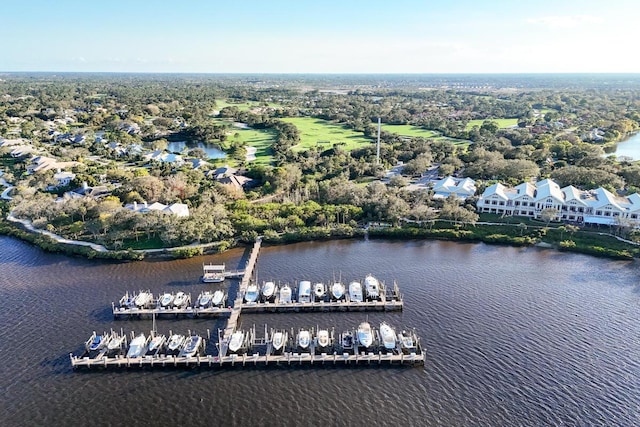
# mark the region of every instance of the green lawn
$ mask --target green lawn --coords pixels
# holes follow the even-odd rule
[[[432,138],[438,136],[439,134],[438,132],[420,127],[411,125],[401,125],[381,124],[381,129],[385,131],[390,133],[394,133],[402,136],[415,137]]]
[[[250,101],[240,102],[240,103],[227,100],[220,99],[216,99],[216,110],[220,110],[225,107],[234,106],[238,107],[239,109],[243,111],[259,107],[263,107],[265,103],[264,102]],[[275,103],[267,103],[268,106],[273,107],[279,106]]]
[[[496,122],[500,128],[505,128],[513,126],[516,126],[518,122],[518,118],[508,118],[504,119],[486,119],[488,120]],[[475,126],[481,127],[482,125],[485,120],[480,119],[478,120],[470,120],[466,127],[466,130],[470,130]]]
[[[306,117],[300,117],[296,118],[285,118],[280,120],[294,124],[300,132],[300,143],[292,149],[299,151],[314,147],[319,147],[322,149],[329,149],[335,144],[340,144],[342,148],[348,151],[373,143],[374,141],[364,136],[363,132],[357,132],[348,128],[345,126],[321,119]]]
[[[261,130],[250,128],[244,128],[233,126],[233,122],[222,119],[215,119],[214,121],[218,123],[230,125],[228,139],[232,141],[236,140],[236,133],[238,140],[244,142],[248,146],[254,147],[257,149],[256,154],[256,161],[249,162],[252,164],[259,164],[268,165],[272,163],[273,159],[270,149],[276,137],[275,132],[271,130]],[[230,164],[234,163],[233,159],[227,158],[223,161]]]

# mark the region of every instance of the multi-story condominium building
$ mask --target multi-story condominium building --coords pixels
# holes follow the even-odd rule
[[[588,224],[615,224],[618,217],[640,222],[640,196],[636,193],[629,196],[617,196],[603,188],[588,191],[580,190],[572,186],[561,188],[557,183],[550,179],[546,179],[534,184],[526,183],[510,188],[498,183],[486,188],[477,203],[477,208],[479,213],[492,213],[511,216],[523,216],[533,218],[538,218],[544,209],[552,208],[558,211],[557,219]]]

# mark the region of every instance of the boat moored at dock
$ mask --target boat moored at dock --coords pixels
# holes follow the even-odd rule
[[[285,348],[288,337],[287,331],[278,330],[272,333],[272,350],[274,354],[277,354],[283,352]]]
[[[309,330],[305,329],[301,329],[298,331],[297,338],[297,344],[300,349],[304,351],[308,350],[310,346],[311,342],[311,334]]]
[[[389,325],[386,322],[382,322],[379,329],[381,341],[385,349],[390,350],[395,349],[397,344],[396,339],[396,334],[394,329]]]
[[[292,290],[291,288],[287,283],[280,288],[279,298],[279,302],[284,304],[288,304],[292,302]]]
[[[332,341],[330,333],[327,329],[319,329],[316,335],[316,341],[315,343],[316,351],[322,352],[326,352],[330,349],[332,345]]]
[[[358,327],[357,331],[357,335],[358,345],[366,349],[370,348],[373,344],[373,332],[371,326],[368,322],[362,322]]]
[[[364,286],[367,299],[372,300],[378,300],[380,296],[380,282],[370,274],[365,277]]]
[[[189,296],[185,293],[181,291],[180,291],[176,293],[176,294],[173,301],[173,307],[178,308],[183,308],[187,306],[189,304],[190,300]]]
[[[232,353],[236,353],[236,354],[240,352],[244,349],[245,345],[244,341],[245,337],[244,331],[239,330],[234,332],[231,336],[228,345],[228,350]]]
[[[150,306],[153,302],[153,295],[151,292],[147,291],[141,291],[135,298],[134,303],[137,308],[146,308]]]
[[[345,297],[345,285],[340,282],[334,282],[332,286],[331,287],[331,298],[336,301],[339,301]]]
[[[143,355],[147,348],[148,343],[149,339],[142,333],[133,338],[129,346],[127,354],[127,358],[135,358],[139,357]]]
[[[207,308],[211,306],[212,304],[213,293],[209,291],[203,291],[199,296],[197,300],[197,306],[201,308]]]
[[[212,298],[212,305],[216,307],[219,307],[223,305],[225,296],[223,291],[221,290],[216,290],[213,295]]]
[[[276,284],[272,281],[268,281],[263,284],[261,291],[263,300],[266,301],[272,301],[275,297],[277,289]]]
[[[256,303],[258,299],[259,296],[259,292],[257,284],[253,283],[248,286],[244,296],[244,299],[246,303]]]
[[[162,308],[166,308],[170,307],[174,299],[174,295],[171,293],[164,293],[160,298],[160,305]]]
[[[326,288],[324,284],[325,283],[315,283],[313,287],[314,300],[317,301],[323,301],[326,295]]]
[[[200,336],[196,335],[192,335],[186,339],[184,344],[179,353],[179,357],[192,357],[196,355],[202,349],[204,341]]]
[[[362,287],[359,281],[352,281],[349,286],[349,298],[351,302],[363,302],[363,298]]]
[[[167,354],[173,355],[177,355],[182,347],[186,339],[184,335],[178,334],[172,334],[169,338],[167,345]]]
[[[306,280],[303,280],[299,282],[298,289],[298,302],[305,303],[311,302],[311,282]]]
[[[111,336],[106,334],[99,335],[94,331],[92,335],[85,344],[86,351],[98,351],[106,348],[110,340]]]
[[[150,339],[145,356],[153,356],[157,354],[163,350],[166,344],[167,338],[163,335],[157,335]]]
[[[206,283],[222,283],[225,279],[225,264],[203,264],[203,274],[201,280]]]

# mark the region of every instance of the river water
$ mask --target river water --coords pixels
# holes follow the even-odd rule
[[[620,142],[615,145],[615,151],[611,154],[613,154],[617,157],[624,157],[636,160],[640,159],[640,133],[635,133],[630,137]]]
[[[321,425],[486,426],[599,425],[633,426],[640,420],[640,275],[635,262],[607,260],[547,250],[432,241],[376,241],[356,240],[264,247],[258,262],[258,281],[330,280],[335,274],[345,281],[372,273],[389,284],[396,279],[405,298],[404,312],[368,313],[372,325],[384,320],[397,327],[415,327],[428,352],[424,367],[321,367],[215,370],[168,370],[72,371],[68,357],[69,352],[79,353],[92,330],[150,331],[151,320],[113,320],[109,306],[127,290],[149,289],[154,292],[185,290],[195,296],[207,286],[198,282],[203,262],[226,262],[229,269],[242,265],[248,251],[236,249],[220,255],[177,261],[149,261],[130,263],[94,261],[49,254],[14,239],[0,236],[0,377],[2,426],[168,425],[229,425],[278,426]],[[367,313],[295,313],[242,315],[243,326],[293,327],[322,325],[340,330],[358,325],[368,314]],[[203,334],[221,325],[210,319],[164,319],[157,322],[158,332],[191,330]]]

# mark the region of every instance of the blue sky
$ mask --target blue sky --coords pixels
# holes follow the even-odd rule
[[[541,0],[522,2],[515,0],[383,1],[340,0],[305,1],[263,0],[163,1],[24,0],[3,2],[0,21],[5,35],[0,52],[0,71],[201,72],[216,73],[474,73],[561,72],[640,72],[640,56],[637,51],[640,4],[637,0]]]

